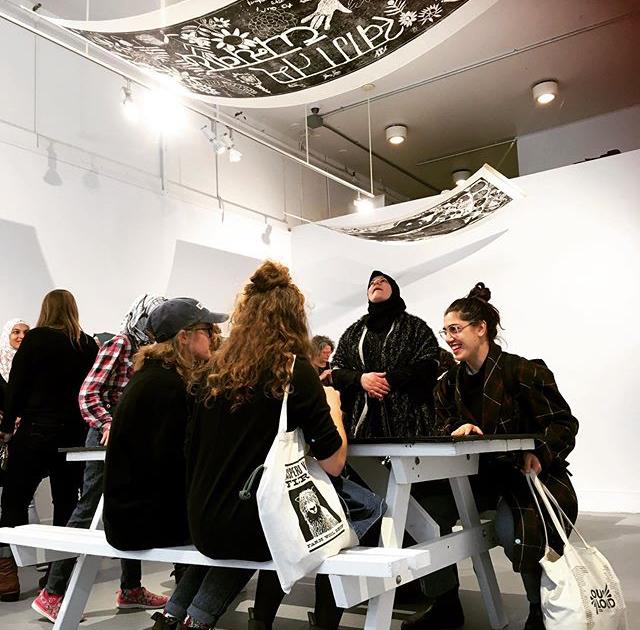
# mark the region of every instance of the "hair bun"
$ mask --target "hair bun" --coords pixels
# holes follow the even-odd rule
[[[467,297],[470,298],[478,298],[488,303],[491,298],[491,292],[489,288],[485,286],[485,284],[479,281],[472,289],[469,293]]]
[[[257,269],[251,277],[250,281],[256,291],[261,292],[266,292],[278,287],[286,287],[290,285],[291,279],[288,268],[282,264],[272,261],[266,261]]]

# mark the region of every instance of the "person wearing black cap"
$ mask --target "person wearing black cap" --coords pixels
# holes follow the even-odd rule
[[[438,343],[432,330],[422,319],[407,313],[398,285],[392,277],[375,269],[370,276],[367,292],[368,300],[368,313],[349,327],[340,338],[334,357],[332,375],[333,385],[340,393],[345,426],[351,437],[363,438],[378,437],[404,437],[410,439],[419,435],[428,435],[432,433],[434,422],[433,401],[432,394],[438,370]]]
[[[189,385],[193,383],[198,371],[211,357],[211,349],[217,323],[227,320],[227,315],[211,312],[192,298],[174,298],[162,304],[149,315],[150,335],[156,343],[142,347],[134,357],[134,374],[124,390],[114,415],[106,454],[104,478],[104,527],[107,541],[117,549],[132,550],[185,544],[189,537],[186,508],[186,495],[184,445],[190,404]]]

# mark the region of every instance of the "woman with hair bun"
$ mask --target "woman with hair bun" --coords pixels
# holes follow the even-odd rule
[[[544,630],[540,598],[541,559],[545,548],[544,529],[524,475],[530,471],[537,473],[574,523],[578,513],[577,498],[568,474],[566,457],[574,447],[579,424],[558,389],[552,373],[541,360],[529,360],[503,351],[496,341],[500,320],[499,311],[490,303],[491,291],[482,283],[477,283],[467,296],[456,300],[445,311],[443,328],[440,332],[458,362],[438,382],[435,392],[436,421],[441,432],[455,436],[494,434],[541,434],[533,451],[485,455],[480,458],[479,474],[472,478],[471,484],[479,510],[496,509],[496,534],[515,570],[521,574],[531,609],[523,630]],[[456,567],[452,565],[428,576],[423,585],[431,606],[403,622],[403,630],[429,630],[461,627],[465,622],[458,594],[459,585]],[[416,497],[440,526],[441,535],[448,534],[459,517],[448,483],[432,482],[414,486]],[[557,552],[562,553],[562,542],[551,537],[550,544]]]
[[[188,516],[193,543],[204,554],[212,558],[263,561],[270,560],[270,553],[261,527],[255,494],[248,500],[240,500],[239,494],[255,469],[263,464],[277,432],[284,393],[289,388],[287,407],[288,431],[300,427],[311,452],[329,475],[338,476],[345,465],[347,444],[340,415],[333,417],[317,372],[308,359],[311,353],[304,296],[292,281],[287,268],[277,262],[267,261],[258,268],[244,288],[231,319],[230,336],[214,356],[209,372],[205,398],[195,411],[187,447]],[[222,567],[190,567],[163,612],[154,614],[154,630],[166,630],[179,627],[211,629],[253,575],[253,570]],[[274,571],[262,571],[260,575],[249,627],[254,630],[270,630],[284,593]],[[316,612],[318,628],[337,629],[342,611],[336,607],[327,575],[318,575],[316,582],[318,607]]]

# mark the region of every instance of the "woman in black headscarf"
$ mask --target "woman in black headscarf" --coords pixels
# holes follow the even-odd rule
[[[333,386],[340,392],[345,428],[351,437],[365,438],[374,437],[401,437],[410,439],[420,435],[432,435],[434,418],[432,394],[438,371],[438,343],[432,330],[422,319],[407,313],[398,285],[392,277],[374,269],[368,283],[368,313],[353,324],[343,333],[334,356],[332,374]]]

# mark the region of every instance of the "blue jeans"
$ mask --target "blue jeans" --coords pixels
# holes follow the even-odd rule
[[[71,527],[88,529],[98,506],[103,490],[104,462],[98,461],[90,461],[85,464],[82,492],[81,497],[66,526]],[[75,564],[75,557],[57,561],[51,564],[46,590],[51,594],[64,595],[67,585]],[[121,589],[128,589],[141,587],[141,562],[137,560],[121,560]],[[100,430],[92,428],[88,432],[85,444],[86,448],[99,446],[102,435]]]
[[[214,627],[231,603],[235,599],[252,577],[254,570],[248,569],[235,569],[220,567],[210,567],[190,565],[180,580],[173,594],[165,607],[166,612],[177,619],[184,620],[187,614],[196,621]]]

